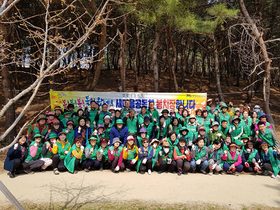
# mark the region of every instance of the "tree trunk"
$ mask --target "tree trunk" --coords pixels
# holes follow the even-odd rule
[[[159,72],[157,56],[157,50],[159,43],[160,36],[160,32],[157,28],[157,25],[155,28],[155,39],[153,44],[152,57],[152,66],[154,73],[154,88],[155,92],[159,92]]]
[[[213,37],[214,43],[214,59],[215,65],[216,81],[217,90],[220,100],[220,101],[224,101],[224,99],[221,87],[220,78],[219,61],[218,49],[217,42],[215,36]]]
[[[263,101],[264,109],[265,113],[269,116],[268,119],[272,126],[273,126],[274,131],[275,129],[274,121],[272,117],[271,112],[269,105],[270,93],[270,86],[271,76],[270,72],[271,68],[271,62],[272,62],[268,55],[267,49],[263,38],[261,33],[259,31],[255,23],[250,16],[247,10],[243,0],[240,0],[240,7],[243,14],[246,20],[251,26],[252,33],[260,46],[264,61],[265,74],[263,84],[263,95],[264,103]]]
[[[125,49],[127,37],[127,27],[126,16],[123,16],[124,29],[124,33],[121,33],[119,29],[117,29],[117,32],[120,39],[120,50],[119,63],[121,78],[121,91],[124,92],[126,91],[125,80],[126,69],[126,65],[125,61],[126,61]]]
[[[169,91],[173,90],[172,89],[172,73],[170,61],[169,50],[168,34],[167,30],[168,30],[166,27],[166,35],[165,39],[166,43],[166,59],[167,65],[169,76]]]
[[[182,75],[181,81],[181,85],[184,90],[184,88],[185,80],[187,68],[188,62],[187,63],[188,55],[190,40],[190,35],[188,35],[185,49],[183,55],[184,53],[183,59],[183,63],[182,61],[183,65],[182,70],[181,76]]]
[[[137,31],[137,26],[136,29],[136,43],[135,56],[134,60],[133,65],[135,76],[135,82],[134,91],[136,92],[138,91],[139,77],[137,65],[137,61],[139,56],[139,52],[140,40],[140,30]]]
[[[177,50],[174,44],[171,33],[171,26],[169,26],[169,38],[173,51],[174,55],[173,60],[173,64],[171,69],[172,69],[173,78],[174,82],[175,92],[178,92],[178,86],[176,74],[175,69],[176,69],[177,61]]]
[[[9,25],[7,25],[0,23],[0,28],[1,38],[0,43],[1,41],[3,47],[0,49],[3,54],[2,55],[4,56],[0,56],[2,61],[1,75],[2,77],[2,85],[3,93],[5,100],[5,104],[7,104],[9,100],[13,98],[13,94],[12,90],[13,90],[11,82],[10,73],[9,75],[10,66],[6,64],[9,63],[9,58],[5,57],[5,55],[9,55],[9,51],[7,48],[9,41],[9,33],[7,27]],[[15,112],[14,105],[11,105],[9,109],[5,112],[5,129],[7,129],[12,125],[15,120]],[[14,138],[16,135],[16,130],[15,128],[6,136],[5,140],[9,143],[12,142]]]

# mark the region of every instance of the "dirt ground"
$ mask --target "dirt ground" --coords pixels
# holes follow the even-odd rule
[[[224,209],[235,209],[248,208],[253,206],[272,207],[280,208],[280,179],[273,179],[267,176],[254,176],[246,174],[238,176],[228,175],[213,175],[191,174],[179,176],[176,174],[158,174],[156,173],[141,175],[134,172],[126,172],[115,174],[109,171],[96,171],[88,173],[82,171],[77,174],[71,174],[66,172],[56,176],[50,171],[43,173],[39,172],[32,175],[21,175],[11,180],[3,171],[0,175],[0,179],[13,194],[21,203],[29,203],[42,204],[50,207],[56,203],[58,203],[66,208],[70,206],[77,206],[81,207],[88,204],[104,202],[121,202],[130,203],[133,201],[137,202],[165,204],[172,205],[179,204],[186,205],[203,204],[214,207],[216,205],[223,206]],[[6,197],[0,192],[0,206],[7,208],[10,204]]]

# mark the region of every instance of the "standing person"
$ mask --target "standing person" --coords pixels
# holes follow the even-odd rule
[[[100,146],[100,139],[101,137],[105,137],[105,128],[103,124],[101,124],[97,126],[95,131],[94,132],[94,133],[97,137],[98,140],[97,141],[98,146]]]
[[[269,122],[267,122],[267,115],[265,113],[261,113],[259,119],[258,123],[259,121],[264,122],[264,123],[266,127],[267,128],[273,130],[273,129]],[[257,135],[258,133],[258,125],[256,122],[255,127],[255,131]]]
[[[224,141],[226,138],[226,137],[220,129],[219,131],[219,123],[216,121],[212,123],[212,129],[209,129],[211,130],[207,133],[209,137],[210,143],[210,145],[213,144],[214,140],[219,139],[217,138],[222,138]]]
[[[109,107],[109,111],[111,114],[111,119],[113,122],[113,118],[115,117],[115,110],[113,106],[111,106]],[[120,114],[121,114],[120,110],[118,110]],[[119,114],[119,116],[120,116],[120,115]],[[121,117],[120,118],[121,120]],[[119,119],[119,118],[118,117],[118,119]]]
[[[168,133],[171,133],[173,131],[178,135],[182,126],[183,125],[179,124],[179,119],[177,117],[173,117],[175,118],[172,118],[172,120],[168,128]]]
[[[123,158],[126,169],[129,172],[133,170],[135,170],[135,168],[138,158],[138,148],[135,144],[134,139],[134,137],[130,135],[131,136],[128,136],[126,145],[125,146],[123,149]]]
[[[142,106],[141,108],[141,112],[137,115],[138,125],[142,127],[143,127],[144,123],[144,119],[145,117],[149,117],[149,114],[145,111],[147,110],[146,106]]]
[[[259,146],[261,142],[265,142],[264,141],[268,143],[269,147],[276,147],[274,148],[279,149],[279,142],[275,133],[272,129],[267,128],[265,123],[262,121],[261,120],[258,124],[258,129],[259,131],[257,137],[258,135],[258,140],[256,144],[256,146]]]
[[[229,134],[231,134],[232,141],[236,143],[237,141],[241,142],[241,138],[244,132],[243,127],[244,126],[240,123],[241,121],[241,120],[238,116],[234,116],[232,123],[229,128]]]
[[[70,121],[70,112],[66,111],[67,112],[64,112],[63,116],[64,114],[64,116],[61,121],[63,123],[63,127],[66,128],[67,126],[67,122]]]
[[[190,164],[191,167],[193,172],[195,172],[197,167],[198,166],[203,174],[207,174],[206,170],[209,164],[208,159],[208,150],[206,146],[205,145],[205,141],[203,138],[199,137],[196,141],[196,145],[193,145],[192,148],[190,155],[191,159]]]
[[[218,114],[218,121],[220,125],[223,120],[227,120],[229,124],[230,122],[231,124],[231,115],[227,112],[228,108],[229,107],[225,104],[221,106],[221,113]]]
[[[206,128],[204,126],[200,126],[199,128],[198,135],[196,136],[194,136],[193,141],[198,138],[203,138],[205,141],[205,146],[207,146],[207,148],[210,144],[210,139],[208,135],[206,133]]]
[[[4,164],[4,169],[10,172],[8,174],[10,178],[15,178],[15,172],[19,172],[19,170],[23,168],[22,165],[26,158],[28,153],[27,141],[27,137],[24,135],[22,135],[18,141],[18,142],[13,145],[9,150],[7,153],[6,158]]]
[[[147,130],[145,128],[141,128],[139,132],[140,136],[137,136],[137,146],[140,147],[142,146],[142,139],[146,138],[150,138],[147,136]]]
[[[249,115],[249,112],[245,110],[243,112],[241,123],[243,127],[244,133],[251,139],[253,135],[253,128],[254,128],[253,126],[252,119]]]
[[[82,165],[84,169],[85,172],[89,172],[92,169],[97,169],[99,167],[100,163],[97,159],[97,153],[98,147],[97,143],[98,139],[97,136],[94,135],[89,138],[89,143],[86,147],[84,152],[85,156],[85,160],[83,160]]]
[[[108,139],[110,139],[110,133],[113,126],[110,122],[110,117],[109,115],[105,115],[103,120],[105,131],[105,137]]]
[[[118,119],[122,119],[121,115],[121,111],[117,109],[116,111],[115,109],[114,116],[111,116],[112,121],[112,125],[116,124],[116,122]]]
[[[100,140],[100,146],[97,152],[97,159],[100,163],[100,169],[98,170],[103,171],[104,167],[105,169],[109,169],[110,167],[108,152],[108,139],[106,137],[102,137]]]
[[[193,142],[194,135],[191,133],[189,136],[189,132],[187,128],[186,127],[182,127],[180,130],[180,134],[176,137],[179,139],[182,137],[183,137],[187,140],[186,141],[187,146],[192,146]]]
[[[118,121],[117,119],[116,125],[112,127],[111,131],[110,132],[110,144],[112,147],[113,143],[113,139],[116,137],[118,137],[121,142],[121,146],[123,147],[126,143],[128,135],[128,131],[127,126],[126,128],[123,124],[123,120],[119,119]]]
[[[66,168],[64,164],[64,160],[66,156],[70,150],[71,148],[71,144],[67,139],[67,133],[63,131],[59,134],[59,138],[57,141],[57,153],[52,156],[53,172],[56,176],[57,174],[58,176],[59,172],[66,171]]]
[[[180,104],[179,106],[178,104],[178,111],[176,112],[176,116],[179,120],[181,123],[183,118],[184,105]]]
[[[124,106],[121,111],[121,115],[123,119],[125,117],[129,114],[130,106],[130,101],[129,99],[125,100],[124,105]]]
[[[210,145],[208,149],[208,153],[209,155],[208,159],[209,163],[209,175],[213,175],[213,171],[219,172],[218,173],[223,171],[223,159],[222,161],[223,154],[222,141],[219,139],[218,139],[213,142],[213,145]]]
[[[90,103],[90,106],[88,110],[87,109],[85,114],[90,120],[90,125],[92,131],[94,129],[96,125],[95,118],[98,113],[99,109],[99,104],[95,101],[92,100]]]
[[[111,118],[111,113],[106,110],[108,110],[108,106],[107,104],[103,104],[102,106],[102,110],[97,113],[95,119],[96,125],[102,124],[103,123],[103,119],[105,115],[109,115]]]
[[[77,174],[79,169],[80,169],[82,160],[84,159],[84,146],[82,146],[82,144],[84,140],[82,136],[80,135],[76,137],[73,143],[73,145],[67,154],[64,160],[64,164],[68,171],[72,173],[73,174]]]
[[[157,139],[161,140],[167,136],[168,125],[166,123],[165,118],[166,117],[162,116],[159,119],[159,121],[156,125],[155,135]]]
[[[179,143],[179,139],[178,141],[177,136],[175,132],[171,132],[169,135],[169,139],[168,137],[167,140],[170,146],[170,149],[173,157],[174,146],[175,146]]]
[[[56,106],[54,109],[55,115],[56,118],[60,121],[64,118],[62,108],[60,106]]]
[[[170,147],[170,143],[169,145],[168,141],[163,141],[162,147],[162,151],[160,153],[160,157],[159,161],[160,165],[160,171],[159,169],[158,174],[160,174],[164,172],[168,172],[173,173],[176,165],[176,161],[174,160],[173,155],[174,151],[171,151]]]
[[[74,117],[72,117],[74,124],[75,128],[76,126],[77,128],[79,121],[80,118],[85,118],[84,112],[83,109],[79,109],[78,109],[76,114],[75,112],[72,116]]]
[[[208,118],[210,119],[211,125],[214,121],[218,121],[216,119],[216,117],[218,114],[215,108],[217,108],[214,106],[216,105],[212,103],[210,109],[210,111],[208,113]]]
[[[234,110],[233,103],[232,102],[228,102],[228,108],[227,112],[233,117],[235,113],[235,108]]]
[[[128,133],[133,134],[137,134],[139,128],[138,121],[137,117],[135,115],[135,111],[134,109],[130,109],[129,111],[129,115],[123,119],[124,123],[126,126],[128,130]]]
[[[182,113],[182,116],[180,121],[181,121],[182,126],[186,126],[188,122],[189,117],[189,113],[187,109],[184,109]]]
[[[188,122],[186,126],[190,133],[190,135],[192,134],[196,136],[197,136],[198,130],[199,125],[196,119],[195,114],[194,116],[193,114],[189,116],[189,124]]]
[[[75,108],[73,104],[68,104],[67,107],[67,111],[70,112],[70,119],[72,122],[72,115],[75,113],[74,108]]]
[[[31,143],[32,139],[32,137],[36,134],[40,134],[42,137],[42,141],[46,140],[44,139],[45,135],[48,133],[49,127],[46,123],[47,121],[47,119],[44,114],[40,114],[38,117],[37,122],[36,124],[32,124],[28,126],[28,130],[26,135],[29,143]]]
[[[261,167],[264,172],[263,174],[266,175],[268,175],[269,171],[272,172],[271,178],[277,178],[280,170],[279,166],[280,164],[278,158],[277,159],[278,155],[277,152],[276,152],[271,149],[266,141],[263,141],[261,145],[261,157],[262,163]]]
[[[70,145],[72,145],[75,137],[75,132],[73,128],[74,123],[72,122],[74,121],[68,121],[67,123],[67,127],[64,129],[63,130],[66,134],[66,136],[67,134],[66,139],[69,141]]]
[[[25,173],[29,174],[33,174],[34,172],[32,171],[33,169],[41,167],[43,164],[44,166],[44,161],[38,159],[41,157],[42,145],[41,141],[42,137],[41,134],[35,134],[33,140],[29,146],[27,158],[26,157],[24,164],[23,162],[23,166]]]
[[[155,126],[151,121],[150,123],[150,119],[149,117],[145,117],[144,119],[144,123],[143,128],[144,128],[146,129],[148,138],[150,139],[154,138],[155,134]]]
[[[254,148],[253,149],[254,143],[252,141],[248,141],[246,146],[245,149],[247,149],[243,152],[242,157],[242,161],[245,167],[244,166],[244,171],[249,172],[254,172],[255,170],[255,173],[261,169],[258,163],[260,159],[260,157],[258,152],[259,151]]]
[[[121,141],[118,137],[114,137],[112,142],[112,146],[109,147],[108,152],[109,159],[111,163],[111,168],[112,172],[118,173],[119,171],[123,171],[125,167],[124,163],[123,162],[123,147],[121,145],[122,142]]]
[[[84,117],[80,117],[78,121],[78,126],[76,127],[74,133],[75,131],[75,139],[78,136],[82,136],[83,140],[84,138],[83,145],[84,146],[86,146],[88,142],[88,139],[91,134],[91,130],[89,125],[86,125],[86,119]]]
[[[213,103],[212,104],[213,100],[213,98],[212,100],[211,98],[207,100],[207,109],[205,109],[209,112],[211,108],[211,106]]]
[[[142,145],[139,149],[139,156],[137,166],[137,172],[140,172],[140,174],[144,174],[146,170],[147,171],[150,176],[152,172],[152,166],[153,162],[152,159],[154,155],[154,151],[151,145],[149,145],[149,141],[147,138],[143,138],[142,141],[143,147]]]
[[[236,143],[232,142],[229,146],[229,153],[226,149],[224,152],[224,154],[222,158],[225,162],[223,166],[225,172],[226,171],[228,173],[232,173],[237,176],[239,175],[238,172],[241,172],[243,169],[242,160],[241,156],[237,150],[238,147]]]
[[[56,134],[57,137],[59,134],[63,129],[60,122],[61,121],[55,120],[52,125],[50,125],[48,132],[45,137],[45,139],[49,139],[49,135],[53,133]]]
[[[212,118],[208,117],[208,111],[206,110],[204,110],[203,109],[202,114],[203,119],[202,124],[205,128],[206,129],[206,133],[210,130],[212,122],[211,123],[211,119]]]
[[[179,176],[184,173],[185,175],[189,171],[191,166],[190,165],[191,158],[190,156],[190,152],[186,144],[186,139],[183,137],[182,136],[179,140],[179,142],[176,147],[175,145],[174,147],[173,156],[177,166],[178,170],[178,174]]]
[[[202,110],[201,109],[197,109],[196,112],[196,119],[199,126],[203,125],[204,118],[202,114]]]
[[[168,116],[169,112],[167,109],[163,109],[161,113],[163,114],[160,116],[163,116],[165,120],[166,126],[168,127],[171,122],[171,118],[172,117]]]
[[[156,124],[159,118],[159,114],[157,110],[156,109],[155,107],[154,109],[154,101],[149,101],[149,106],[147,112],[149,115],[149,116],[152,120],[153,124]]]

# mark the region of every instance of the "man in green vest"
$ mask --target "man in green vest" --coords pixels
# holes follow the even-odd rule
[[[90,124],[91,130],[94,130],[95,126],[96,128],[95,118],[98,113],[98,111],[97,107],[98,107],[97,103],[95,101],[91,101],[90,104],[90,108],[89,112],[87,109],[86,115],[90,120]]]
[[[147,135],[149,139],[150,139],[154,138],[155,126],[151,121],[150,123],[150,117],[146,116],[144,118],[144,122],[143,129],[144,127],[147,131]]]
[[[258,126],[259,130],[258,137],[259,141],[258,142],[262,141],[263,142],[267,142],[269,146],[269,147],[273,147],[279,150],[279,142],[276,135],[274,131],[266,127],[265,123],[263,121],[259,121]]]
[[[107,115],[111,116],[111,113],[106,110],[108,110],[108,106],[107,104],[103,104],[102,107],[102,111],[98,112],[96,115],[95,119],[96,125],[103,124],[103,119],[105,115]]]
[[[121,114],[122,118],[127,117],[129,113],[130,107],[130,100],[127,99],[126,101],[125,99],[124,106],[121,110]]]
[[[151,117],[153,122],[155,125],[158,119],[159,119],[159,115],[158,111],[154,108],[154,101],[150,101],[149,103],[149,107],[147,111],[148,115],[149,113],[150,119]]]
[[[240,143],[241,139],[241,138],[244,132],[243,127],[243,125],[239,122],[241,122],[241,118],[240,120],[239,116],[234,116],[233,121],[234,122],[230,125],[229,130],[229,134],[231,134],[232,142],[235,142],[235,144],[238,140]]]
[[[221,107],[221,113],[219,113],[218,118],[219,123],[220,125],[223,120],[227,120],[229,124],[230,122],[231,124],[231,115],[227,112],[228,108],[229,107],[225,104],[224,103]]]
[[[139,129],[138,120],[136,116],[135,115],[135,111],[134,109],[130,109],[129,111],[129,115],[126,117],[124,117],[123,121],[126,126],[128,129],[128,133],[133,135],[137,134],[137,133]]]

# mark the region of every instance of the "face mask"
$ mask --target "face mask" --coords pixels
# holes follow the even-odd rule
[[[156,148],[158,146],[155,144],[153,144],[153,147]]]
[[[169,152],[169,148],[163,148],[164,152],[167,153]]]

